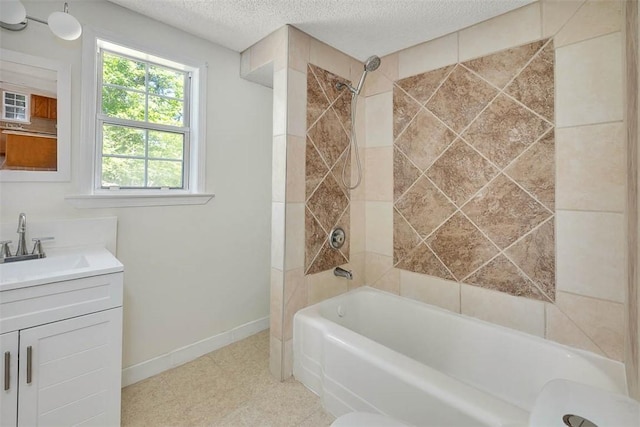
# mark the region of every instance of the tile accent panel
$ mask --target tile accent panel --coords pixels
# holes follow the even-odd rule
[[[349,262],[350,193],[341,185],[343,169],[346,161],[345,177],[350,180],[351,172],[351,158],[348,150],[351,121],[351,93],[347,90],[337,91],[336,83],[348,80],[312,64],[307,65],[307,128],[306,151],[305,254],[304,270],[306,275],[321,272]],[[347,233],[347,243],[339,250],[332,249],[328,243],[328,235],[335,226],[341,226]]]
[[[553,40],[545,39],[396,81],[393,89],[394,175],[393,264],[396,268],[537,300],[554,302],[555,297],[555,173],[554,88],[554,59]]]

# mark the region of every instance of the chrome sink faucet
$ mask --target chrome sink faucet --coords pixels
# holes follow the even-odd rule
[[[26,245],[26,213],[20,213],[19,215],[17,232],[19,237],[18,241],[18,245],[15,256],[19,256],[28,255],[28,251]]]
[[[18,243],[16,251],[13,256],[8,245],[13,241],[9,240],[0,241],[0,264],[17,261],[21,261],[44,258],[46,257],[46,255],[42,248],[41,242],[44,241],[53,240],[53,237],[43,237],[33,238],[34,245],[33,249],[30,253],[27,248],[26,237],[27,226],[25,213],[20,213],[18,220],[18,227],[17,231],[18,235]]]

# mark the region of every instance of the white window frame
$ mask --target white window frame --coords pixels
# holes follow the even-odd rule
[[[118,36],[87,29],[83,35],[82,112],[82,155],[83,161],[78,164],[78,173],[81,177],[80,194],[66,196],[66,201],[79,208],[185,205],[183,204],[205,204],[215,195],[205,192],[205,171],[206,149],[205,144],[207,64],[183,57],[180,53],[159,51],[157,47],[143,46]],[[101,48],[126,56],[137,58],[171,68],[182,69],[191,73],[191,94],[188,107],[190,111],[189,154],[185,153],[184,164],[188,171],[185,177],[185,189],[117,188],[103,189],[100,174],[102,155],[102,147],[97,128],[100,111],[98,91],[102,88],[98,86],[100,67],[99,52]]]
[[[8,89],[2,89],[2,119],[3,121],[19,123],[26,124],[30,124],[30,108],[31,100],[30,94]],[[6,99],[6,95],[7,93],[24,96],[25,98],[25,120],[21,120],[13,118],[7,118],[6,113],[6,106],[7,108]]]
[[[149,55],[139,52],[132,56],[130,48],[123,53],[123,49],[110,43],[99,40],[98,44],[99,50],[99,61],[97,73],[96,138],[96,155],[95,182],[99,189],[106,189],[102,184],[102,165],[105,157],[120,157],[104,155],[103,139],[104,140],[103,124],[142,129],[146,131],[156,131],[177,133],[183,135],[182,179],[182,187],[173,189],[188,190],[190,179],[189,173],[190,169],[191,123],[191,83],[195,68],[158,58],[151,59]],[[142,62],[147,66],[160,66],[185,74],[183,101],[184,122],[182,126],[173,126],[141,121],[123,119],[102,114],[102,90],[105,85],[103,69],[105,52],[119,56],[126,59]],[[135,189],[147,191],[153,187],[132,187]],[[145,97],[149,94],[146,87],[144,92],[131,90],[140,93],[144,93]],[[149,162],[149,157],[146,153],[142,159]],[[140,158],[140,156],[121,156],[127,158]],[[145,112],[148,113],[148,100],[145,106]],[[145,166],[145,178],[149,175]]]

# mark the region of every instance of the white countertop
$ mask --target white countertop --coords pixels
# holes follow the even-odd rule
[[[106,249],[102,247],[77,247],[64,249],[53,249],[47,250],[47,257],[40,259],[5,263],[0,265],[0,292],[20,288],[87,277],[120,272],[124,270],[123,265]]]

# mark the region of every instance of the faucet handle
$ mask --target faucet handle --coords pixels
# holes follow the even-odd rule
[[[9,245],[13,241],[9,240],[4,240],[6,241],[0,241],[0,258],[4,258],[11,257],[11,255]]]
[[[34,243],[33,249],[31,253],[32,254],[36,254],[40,255],[44,257],[45,255],[44,251],[43,251],[41,242],[46,241],[51,241],[56,239],[53,237],[39,237],[37,238],[31,238]]]

